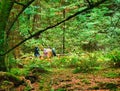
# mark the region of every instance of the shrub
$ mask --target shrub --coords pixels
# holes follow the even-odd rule
[[[24,75],[25,76],[29,74],[29,71],[26,69],[13,68],[10,70],[10,74],[11,73],[15,75],[20,76]]]
[[[83,72],[90,72],[94,70],[97,70],[98,67],[100,67],[100,64],[97,60],[97,59],[96,55],[92,54],[91,53],[88,57],[82,58],[81,58],[80,62],[81,62],[79,66],[73,71],[74,73]]]
[[[67,63],[68,65],[69,59],[67,56],[64,56],[59,58],[54,58],[52,61],[51,65],[52,67],[56,67],[61,68],[62,67],[66,67]]]
[[[14,55],[10,55],[9,59],[9,63],[8,61],[7,65],[9,69],[9,70],[14,67],[17,67],[17,60],[12,56]]]
[[[120,51],[118,50],[113,50],[112,52],[108,54],[108,56],[110,59],[109,64],[111,65],[109,66],[116,67],[120,67]]]
[[[60,58],[56,58],[56,57],[52,59],[52,61],[51,66],[54,67],[61,67],[59,68],[63,67],[61,68],[68,67],[78,67],[78,66],[80,63],[79,57],[76,55],[72,54],[68,56],[61,56]]]
[[[36,74],[37,73],[43,73],[48,72],[48,68],[50,68],[50,63],[45,60],[41,60],[36,58],[36,59],[32,61],[28,64],[25,66],[29,71]]]
[[[79,63],[80,62],[78,57],[72,57],[69,62],[68,67],[78,67]]]

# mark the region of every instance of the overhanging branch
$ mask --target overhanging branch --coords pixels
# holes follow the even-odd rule
[[[89,10],[93,9],[93,8],[98,6],[108,0],[102,0],[98,2],[93,5],[94,6],[88,7],[82,10],[77,12],[63,20],[51,26],[49,26],[44,29],[40,30],[34,34],[30,36],[27,38],[26,38],[20,42],[12,48],[7,51],[3,54],[0,54],[0,56],[3,56],[10,52],[14,49],[16,48],[28,40],[32,38],[37,35],[39,35],[45,31],[47,31],[47,30],[55,27],[65,22],[66,21],[67,21],[72,18],[80,14],[81,13],[85,12]]]

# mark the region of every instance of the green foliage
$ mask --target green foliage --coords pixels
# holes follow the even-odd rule
[[[31,87],[27,85],[24,90],[25,91],[30,91],[32,88]]]
[[[64,88],[60,88],[56,91],[66,91],[66,89]]]
[[[72,58],[71,58],[69,63],[68,66],[73,67],[75,67],[79,65],[79,58],[78,57],[74,57]]]
[[[17,65],[17,61],[13,56],[9,55],[9,63],[8,64],[9,68],[16,67]]]
[[[114,83],[108,83],[107,85],[106,83],[106,88],[109,89],[113,90],[117,89],[117,85]]]
[[[10,73],[18,76],[23,76],[24,75],[25,76],[29,74],[29,71],[26,69],[14,68],[13,67],[10,71]]]
[[[11,83],[11,82],[6,80],[4,81],[3,81],[1,85],[7,86],[12,84]]]
[[[39,38],[36,40],[37,39],[33,39],[25,43],[25,46],[27,46],[27,48],[32,48],[32,46],[39,45],[43,45],[43,47],[50,46],[50,47],[54,47],[56,48],[58,53],[61,53],[62,51],[62,46],[63,40],[62,42],[62,37],[65,36],[65,52],[68,53],[73,51],[74,49],[78,51],[77,52],[82,49],[80,45],[84,42],[89,42],[90,40],[94,40],[98,42],[98,45],[103,45],[104,43],[104,46],[108,45],[110,47],[106,47],[108,48],[111,47],[111,43],[114,42],[113,49],[115,46],[119,47],[119,43],[118,42],[120,38],[118,34],[116,38],[115,38],[111,37],[111,33],[114,34],[114,37],[116,36],[115,33],[119,34],[119,26],[114,26],[112,27],[111,18],[112,18],[113,21],[112,22],[115,23],[117,22],[119,14],[120,13],[116,11],[114,15],[112,16],[106,16],[106,14],[108,14],[114,11],[112,8],[109,8],[115,2],[119,2],[119,0],[114,1],[108,2],[108,4],[101,5],[100,7],[92,9],[93,10],[83,13],[82,13],[74,18],[65,23],[65,26],[61,24],[61,26],[56,27],[45,32],[41,34]],[[25,15],[23,15],[19,18],[20,24],[19,28],[20,34],[24,37],[26,37],[30,35],[28,32],[29,29],[32,34],[34,34],[33,33],[50,25],[52,25],[62,20],[63,18],[63,10],[66,9],[65,17],[69,16],[70,15],[79,10],[81,10],[85,7],[85,3],[84,0],[81,1],[77,0],[78,1],[70,0],[71,1],[66,0],[64,3],[59,0],[53,0],[55,1],[49,0],[51,1],[42,1],[39,3],[32,5],[29,7],[24,11]],[[96,33],[99,31],[106,32],[106,31],[109,33]],[[65,27],[65,35],[63,35],[63,27]],[[115,31],[110,30],[110,29],[113,28],[116,27]],[[35,17],[35,25],[33,28],[34,23],[33,20]],[[29,21],[28,19],[28,15],[31,15]],[[95,2],[99,1],[97,0],[93,1]],[[35,27],[35,30],[32,29]]]
[[[110,57],[110,62],[109,60],[110,63],[109,64],[111,65],[109,66],[116,67],[120,67],[120,53],[119,49],[116,49],[112,51],[108,54],[109,59]]]
[[[88,58],[87,56],[86,58],[87,55],[84,55],[83,58],[81,56],[80,62],[81,62],[79,66],[73,71],[73,73],[86,72],[90,72],[96,70],[98,70],[98,67],[100,67],[100,64],[97,60],[97,58],[95,54],[89,54]]]
[[[14,54],[8,54],[8,58],[7,61],[9,62],[6,62],[7,71],[10,71],[11,68],[14,68],[18,66],[18,64],[20,64],[19,60],[15,59],[13,55]]]
[[[112,83],[100,83],[99,86],[103,86],[103,88],[108,89],[110,89],[112,91],[119,91],[117,89],[117,85],[116,84],[111,82]]]
[[[119,25],[119,24],[115,26],[115,25],[118,21],[120,13],[117,11],[112,15],[107,15],[117,9],[117,7],[112,3],[114,2],[118,4],[120,0],[116,0],[114,1],[108,2],[108,4],[101,5],[100,7],[92,9],[93,10],[82,13],[64,24],[49,30],[41,34],[39,38],[35,39],[28,40],[23,46],[23,52],[25,49],[29,53],[33,52],[33,48],[36,46],[40,46],[47,47],[47,46],[54,47],[57,49],[57,53],[61,53],[62,51],[63,36],[63,30],[65,26],[65,52],[68,53],[72,52],[76,53],[80,55],[82,48],[82,43],[85,42],[90,42],[90,40],[93,44],[100,45],[105,45],[102,47],[106,47],[110,50],[111,46],[114,50],[115,47],[119,47],[120,32]],[[34,33],[41,29],[43,29],[47,26],[55,24],[63,19],[63,11],[65,8],[65,17],[69,16],[70,15],[79,10],[82,10],[85,6],[83,0],[76,0],[78,1],[70,0],[65,0],[65,3],[61,2],[59,1],[61,0],[55,0],[45,1],[47,0],[35,3],[29,7],[24,11],[24,14],[19,17],[19,25],[16,24],[16,28],[20,33],[20,35],[24,38],[25,38],[31,35],[28,31],[29,29],[32,35]],[[95,56],[90,55],[90,56],[83,58],[81,56],[79,57],[75,55],[70,56],[60,57],[60,59],[56,58],[53,58],[51,64],[50,62],[34,60],[36,61],[29,64],[29,65],[26,65],[26,69],[27,67],[31,70],[38,68],[37,69],[45,70],[50,67],[76,67],[76,71],[79,72],[88,72],[96,69],[97,71],[100,67],[99,66],[98,58]],[[120,56],[118,51],[117,53],[111,53],[109,57],[107,58],[110,58],[112,63],[116,65],[119,65]],[[11,64],[16,67],[17,65],[15,60],[11,58],[10,61],[10,66]],[[4,45],[4,32],[5,31],[1,32],[2,39],[0,39],[0,44],[3,43]],[[23,74],[19,71],[15,70],[14,74],[19,75]],[[0,52],[2,53],[4,52],[3,47]],[[1,8],[1,1],[0,3],[0,10]],[[96,49],[94,45],[91,46]],[[87,48],[90,48],[90,46],[87,46]],[[102,60],[103,62],[104,60],[104,56]],[[99,0],[95,0],[95,2],[97,1]],[[34,26],[34,22],[35,22],[35,26]],[[33,28],[35,27],[35,31]],[[112,7],[114,8],[109,8]],[[35,21],[34,20],[35,17]]]
[[[31,40],[26,42],[25,45],[27,47],[30,49],[33,49],[34,51],[34,47],[39,46],[41,46],[39,45],[43,42],[40,40],[31,39]]]
[[[59,68],[63,67],[67,67],[66,66],[68,63],[69,62],[68,57],[67,57],[63,56],[65,57],[60,57],[60,59],[56,58],[53,59],[51,66],[54,67],[59,67],[57,68],[61,67]]]
[[[68,56],[62,56],[59,58],[53,58],[52,60],[51,67],[59,67],[62,68],[60,67],[65,68],[67,67],[68,69],[70,66],[70,68],[79,66],[80,63],[79,58],[77,55],[73,54],[72,54]]]
[[[114,1],[116,4],[120,4],[120,0],[116,0]]]
[[[39,6],[31,6],[33,5],[30,6],[23,12],[28,15],[33,15],[37,13],[37,9],[41,7]]]
[[[120,73],[110,72],[103,74],[105,77],[112,78],[119,77],[120,75]]]
[[[27,69],[33,73],[44,73],[48,72],[48,66],[50,69],[50,64],[48,62],[37,59],[33,61],[32,61],[24,67],[28,68]]]
[[[90,83],[89,79],[82,79],[82,82],[86,84],[90,84]]]

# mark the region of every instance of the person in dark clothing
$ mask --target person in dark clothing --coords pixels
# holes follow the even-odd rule
[[[40,56],[39,49],[38,47],[35,47],[34,51],[34,55],[35,57],[39,57]]]
[[[52,53],[55,57],[56,55],[56,53],[55,48],[52,48]]]

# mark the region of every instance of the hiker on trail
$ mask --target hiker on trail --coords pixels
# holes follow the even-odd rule
[[[52,52],[50,48],[44,48],[44,52],[43,50],[44,56],[46,58],[51,58],[52,56]]]
[[[55,48],[50,49],[52,48],[44,48],[44,49],[43,53],[45,58],[51,58],[52,56],[56,56]]]
[[[39,49],[38,47],[35,47],[34,51],[34,55],[35,57],[39,57],[40,56]]]

